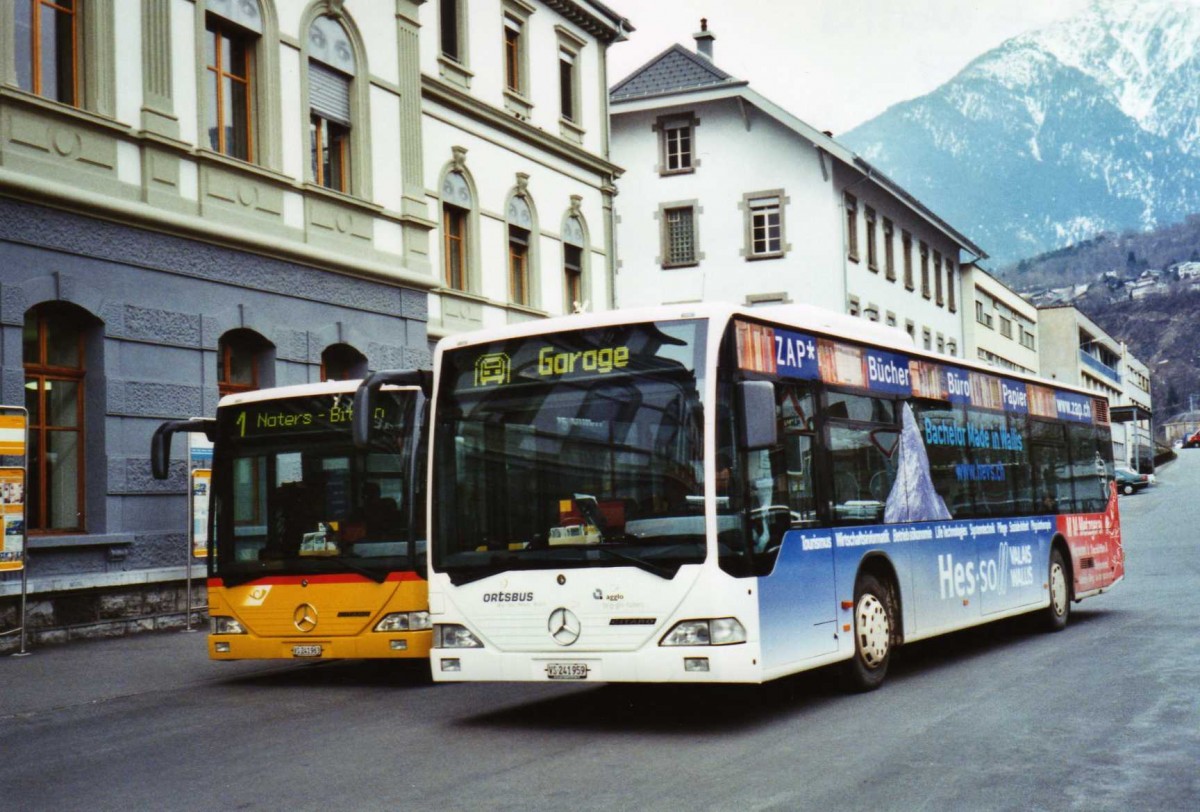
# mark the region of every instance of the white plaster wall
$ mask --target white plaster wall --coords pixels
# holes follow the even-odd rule
[[[532,307],[554,314],[563,313],[561,226],[572,195],[581,195],[581,212],[589,234],[591,290],[586,293],[594,309],[602,309],[607,299],[604,256],[595,252],[604,249],[603,202],[598,179],[526,144],[497,133],[478,130],[480,126],[444,110],[430,108],[423,118],[423,136],[425,147],[425,174],[431,215],[440,222],[437,182],[452,158],[452,145],[467,148],[465,165],[476,187],[479,231],[474,247],[479,254],[482,285],[478,293],[496,304],[484,312],[489,325],[501,325],[508,319],[502,306],[508,302],[507,223],[504,218],[506,204],[517,183],[517,172],[529,174],[528,188],[537,219],[534,271],[538,274],[538,297]],[[439,279],[442,272],[442,247],[440,230],[431,239],[431,262]]]
[[[830,181],[823,178],[815,148],[758,111],[752,113],[750,132],[734,102],[724,101],[613,116],[612,159],[627,171],[619,180],[617,242],[621,264],[617,279],[617,306],[697,300],[745,302],[748,295],[784,291],[791,299],[841,311],[842,295],[839,218]],[[782,189],[787,201],[784,208],[785,240],[791,247],[784,258],[750,261],[744,259],[744,214],[740,207],[745,193]],[[661,264],[659,208],[666,203],[699,200],[698,247],[703,257],[698,267],[663,270]],[[698,119],[693,142],[699,164],[693,173],[661,177],[658,173],[658,134],[651,127],[660,115],[689,111]]]
[[[280,129],[282,154],[282,173],[301,181],[304,177],[304,163],[310,159],[308,116],[302,105],[300,94],[301,52],[289,45],[281,44],[279,56],[280,82],[280,101],[282,124]]]
[[[368,60],[367,71],[359,68],[359,77],[376,76],[394,85],[399,82],[399,61],[397,34],[397,25],[393,3],[376,0],[347,0],[345,10],[353,20],[363,41]],[[432,31],[424,31],[425,36],[431,36]]]
[[[559,133],[558,40],[555,25],[567,29],[585,43],[576,63],[580,81],[581,127],[585,130],[582,147],[598,154],[603,146],[603,130],[601,89],[605,83],[600,74],[600,50],[604,47],[597,40],[546,6],[532,3],[537,8],[529,17],[525,31],[529,86],[525,95],[533,104],[530,123],[557,137]],[[503,12],[500,0],[470,0],[466,14],[467,40],[466,68],[472,73],[469,95],[499,109],[504,109]],[[421,25],[420,62],[422,72],[431,77],[439,77],[440,25],[438,3],[428,2],[420,8]]]
[[[141,26],[141,15],[116,13],[113,20],[114,49],[115,53],[116,113],[117,120],[138,129],[142,126],[140,113],[143,99],[143,84]]]
[[[1035,334],[1041,333],[1036,321],[1037,311],[1004,285],[981,273],[971,273],[971,280],[978,293],[972,293],[969,315],[973,338],[973,358],[977,358],[976,349],[983,349],[1036,372],[1040,370],[1039,353],[1020,344],[1018,325],[1014,320],[1012,339],[1005,337],[999,331],[999,313],[993,313],[993,325],[991,329],[975,320],[975,299],[981,295],[985,297],[985,310],[992,313],[992,307],[988,298],[1000,301],[1016,313],[1033,318]],[[1041,335],[1035,335],[1035,348],[1041,343]]]
[[[961,277],[961,257],[957,246],[940,231],[889,192],[870,180],[839,165],[835,172],[834,198],[838,212],[839,264],[844,268],[847,299],[837,308],[845,313],[850,296],[860,300],[861,316],[872,305],[878,305],[880,323],[885,323],[888,310],[896,314],[897,328],[904,329],[910,320],[915,326],[914,340],[920,348],[924,346],[924,330],[929,329],[931,337],[930,348],[936,353],[940,334],[948,356],[950,341],[954,344],[956,357],[963,357],[965,345],[961,309],[974,306],[964,301]],[[858,262],[849,259],[845,220],[844,197],[847,191],[857,199]],[[866,207],[874,208],[876,214],[877,271],[868,265]],[[886,249],[883,228],[885,218],[892,220],[894,228],[895,281],[887,280]],[[912,235],[913,291],[905,286],[903,234],[906,230]],[[922,293],[921,254],[920,247],[922,240],[929,246],[929,299]],[[945,260],[948,256],[954,263],[954,291],[956,310],[950,311],[950,292],[946,284]],[[936,269],[942,280],[942,305],[937,305],[937,282],[934,265],[935,251],[943,258]]]
[[[301,16],[309,4],[309,0],[274,0],[274,4],[280,33],[283,36],[289,36],[298,41],[303,41],[299,30]]]
[[[392,211],[400,211],[402,207],[403,192],[401,159],[399,139],[400,125],[400,110],[399,97],[387,90],[372,85],[369,92],[370,102],[370,118],[371,136],[368,143],[371,150],[372,192],[374,201]]]
[[[186,0],[175,0],[171,7],[172,71],[172,83],[174,99],[174,112],[179,122],[181,140],[193,145],[198,144],[198,99],[195,33],[196,10],[193,2]]]

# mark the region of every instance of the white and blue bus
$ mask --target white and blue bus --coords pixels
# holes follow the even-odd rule
[[[567,680],[630,682],[759,682],[842,661],[852,686],[865,690],[881,684],[893,650],[901,644],[1023,613],[1040,613],[1050,630],[1065,627],[1072,602],[1107,590],[1124,576],[1106,401],[1093,393],[921,351],[901,331],[801,305],[750,309],[708,304],[578,315],[445,338],[435,351],[429,468],[429,601],[434,633],[431,670],[438,681]]]

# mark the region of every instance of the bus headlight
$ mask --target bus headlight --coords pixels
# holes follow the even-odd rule
[[[681,621],[674,626],[660,641],[660,646],[697,646],[738,644],[746,642],[746,633],[742,624],[734,617]]]
[[[433,626],[434,632],[434,647],[451,649],[456,648],[483,648],[482,642],[464,626],[457,624],[437,624]]]
[[[408,612],[390,613],[381,619],[374,629],[375,632],[391,632],[425,630],[432,628],[428,611],[419,611],[417,612]]]
[[[246,631],[237,619],[227,616],[210,616],[210,629],[212,634],[246,634]]]

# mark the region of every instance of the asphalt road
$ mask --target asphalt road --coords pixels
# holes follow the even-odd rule
[[[903,648],[883,689],[867,695],[845,695],[834,671],[814,672],[758,689],[550,685],[430,685],[412,668],[356,662],[318,664],[209,662],[199,634],[169,633],[43,649],[26,658],[0,657],[0,810],[369,810],[759,810],[1200,810],[1200,646],[1196,646],[1200,579],[1200,449],[1160,471],[1160,485],[1121,501],[1128,578],[1112,592],[1076,605],[1071,626],[1062,634],[1041,634],[1018,619]]]

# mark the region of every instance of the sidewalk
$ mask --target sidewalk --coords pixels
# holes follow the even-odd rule
[[[27,656],[0,655],[0,725],[8,717],[160,690],[171,689],[295,666],[291,661],[251,661],[219,662],[208,659],[205,632],[163,631],[102,640],[81,641],[35,649]]]

